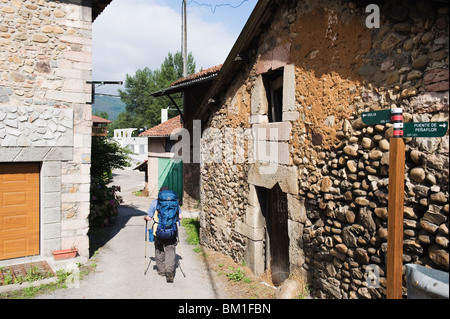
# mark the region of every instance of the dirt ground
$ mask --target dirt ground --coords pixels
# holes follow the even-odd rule
[[[251,272],[249,268],[233,261],[231,258],[213,250],[202,247],[202,252],[198,253],[198,258],[204,259],[202,261],[210,269],[215,281],[219,283],[218,286],[224,287],[225,291],[220,291],[225,298],[236,299],[276,299],[275,294],[278,288],[273,285],[270,272],[266,272],[260,276],[256,276]],[[296,299],[310,299],[309,292],[307,285],[297,278],[293,277],[299,284],[299,288],[296,294]],[[243,276],[242,280],[237,281],[233,280],[233,274],[236,274],[238,269],[242,270]]]
[[[198,258],[201,258],[203,263],[209,268],[214,279],[221,286],[226,290],[221,292],[226,298],[235,299],[274,299],[275,295],[276,289],[270,280],[270,276],[264,275],[260,277],[255,277],[247,267],[235,262],[229,257],[215,251],[202,247],[202,252],[198,252]],[[226,276],[228,275],[232,277],[234,273],[236,280],[230,279]],[[239,276],[242,272],[242,279],[238,281]]]

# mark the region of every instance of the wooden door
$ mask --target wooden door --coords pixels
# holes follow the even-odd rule
[[[287,194],[283,192],[277,183],[269,192],[269,207],[270,211],[268,221],[268,228],[270,240],[271,267],[272,277],[272,281],[275,285],[279,285],[285,281],[289,276],[289,248],[288,225],[288,215]]]
[[[180,203],[182,203],[183,195],[183,162],[165,158],[160,158],[158,161],[158,189],[162,186],[168,186],[170,190],[175,191],[178,195]]]
[[[277,286],[282,284],[289,276],[290,271],[289,258],[288,214],[287,194],[282,191],[278,183],[272,189],[258,188],[258,196],[263,214],[266,218],[266,267],[271,269],[272,277],[272,282]]]
[[[17,163],[3,164],[0,164],[0,260],[36,255],[39,254],[39,236],[40,232],[39,223],[39,200],[40,188],[39,175],[40,167],[39,163]]]

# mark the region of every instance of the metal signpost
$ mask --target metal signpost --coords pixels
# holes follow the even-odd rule
[[[387,259],[387,288],[386,297],[389,299],[402,299],[403,231],[404,191],[405,151],[405,145],[403,137],[440,137],[446,134],[448,127],[448,122],[403,123],[402,108],[393,108],[378,111],[368,112],[362,112],[362,122],[367,125],[378,124],[393,123],[393,136],[390,140],[389,179],[388,206],[388,226]]]

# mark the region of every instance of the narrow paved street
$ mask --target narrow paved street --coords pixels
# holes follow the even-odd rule
[[[95,258],[97,266],[95,271],[84,277],[79,283],[78,287],[59,290],[39,297],[39,299],[64,298],[73,298],[84,299],[97,298],[102,299],[125,298],[133,299],[142,298],[171,299],[175,298],[182,299],[212,299],[223,298],[220,293],[220,284],[215,282],[211,273],[209,273],[200,254],[193,253],[192,248],[185,241],[185,235],[183,227],[180,233],[180,243],[177,247],[177,257],[180,261],[176,270],[174,283],[167,283],[165,278],[158,275],[156,271],[154,258],[155,254],[153,242],[147,244],[147,260],[144,259],[145,247],[145,223],[143,218],[150,203],[148,198],[135,196],[133,192],[142,189],[144,182],[143,173],[128,169],[114,172],[114,185],[120,185],[124,202],[121,206],[119,216],[114,224],[106,229],[110,237],[106,244],[99,248]],[[149,268],[144,276],[145,267]]]

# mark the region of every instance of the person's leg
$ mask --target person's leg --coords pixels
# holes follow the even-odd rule
[[[158,274],[164,276],[166,272],[165,265],[165,258],[164,245],[163,241],[155,237],[154,241],[155,245],[155,258],[157,270]]]
[[[174,272],[175,272],[176,250],[177,238],[175,237],[176,238],[166,240],[165,243],[165,266],[167,282],[173,282]]]

